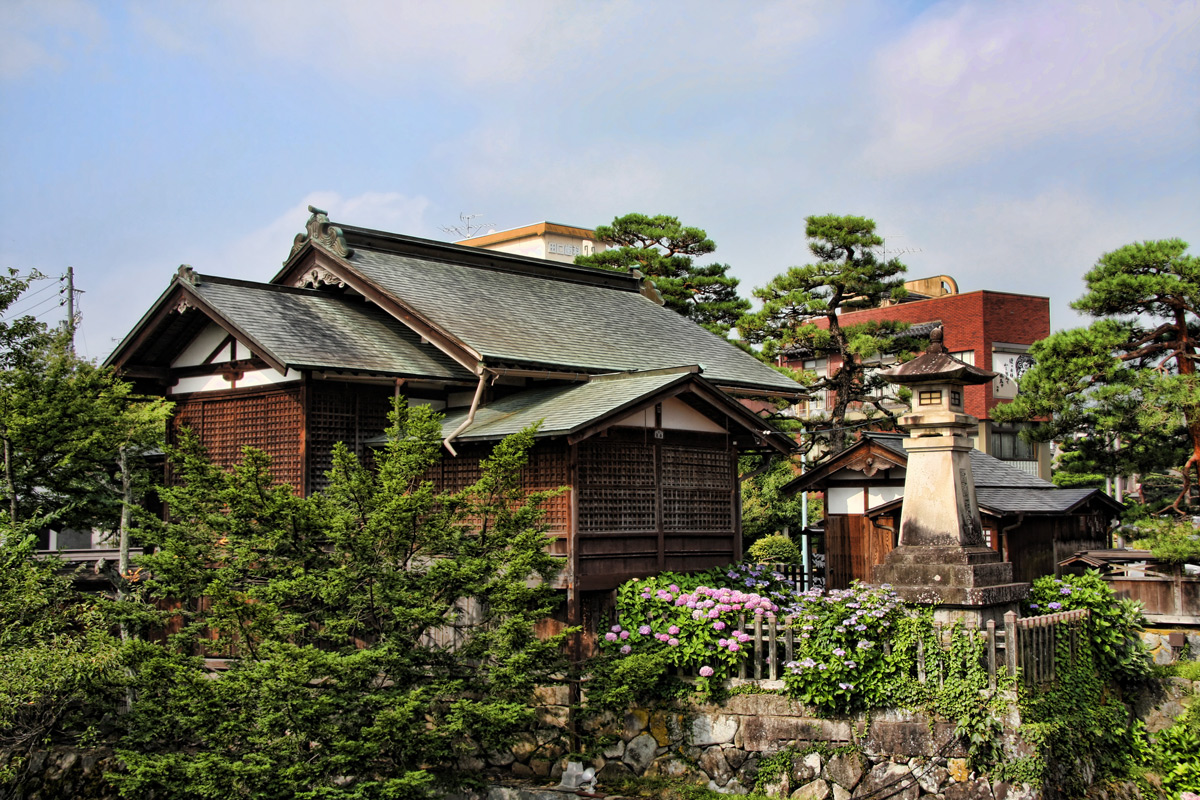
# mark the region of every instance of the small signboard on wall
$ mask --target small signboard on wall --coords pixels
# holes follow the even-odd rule
[[[1017,384],[1020,377],[1033,366],[1035,360],[1027,353],[997,352],[993,352],[992,367],[993,371],[999,373],[993,384],[993,394],[995,398],[1008,399],[1016,398],[1017,393]]]

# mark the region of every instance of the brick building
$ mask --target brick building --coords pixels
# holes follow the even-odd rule
[[[842,314],[839,318],[842,326],[883,321],[907,322],[921,331],[941,325],[944,330],[944,345],[950,354],[972,365],[1000,373],[992,383],[965,387],[965,412],[981,419],[976,444],[978,449],[1026,472],[1048,479],[1050,475],[1050,453],[1048,444],[1031,445],[1019,440],[1017,427],[996,425],[990,418],[991,409],[1016,397],[1016,379],[1033,363],[1027,353],[1031,344],[1050,335],[1049,298],[987,290],[959,293],[953,280],[941,275],[939,280],[927,279],[908,282],[909,298],[899,303]],[[836,357],[827,361],[823,359],[792,360],[787,365],[814,370],[824,376],[837,370],[839,361]],[[802,416],[832,408],[832,397],[817,397],[806,406],[800,405],[796,411]],[[925,293],[932,280],[938,296]],[[876,366],[887,366],[886,360]]]

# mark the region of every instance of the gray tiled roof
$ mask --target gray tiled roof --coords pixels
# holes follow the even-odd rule
[[[705,378],[715,384],[800,392],[802,387],[731,344],[636,292],[602,286],[592,283],[523,273],[517,270],[494,269],[369,249],[356,243],[350,263],[375,285],[395,297],[438,328],[481,354],[488,362],[530,364],[599,372],[660,369],[689,362],[703,365]]]
[[[288,366],[378,373],[401,376],[463,379],[473,381],[473,375],[432,345],[420,343],[419,335],[377,307],[363,300],[339,297],[308,290],[292,289],[198,275],[196,294],[235,327],[242,331],[273,358]]]
[[[979,450],[973,449],[970,454],[973,477],[976,487],[1016,488],[1037,489],[1057,489],[1054,484],[1039,477],[1025,472]],[[867,437],[906,459],[908,455],[901,443],[905,437],[903,434],[870,432]]]
[[[971,450],[972,473],[976,487],[1015,488],[1053,490],[1058,488],[1051,482],[1025,472],[979,450]]]
[[[1066,511],[1099,490],[1091,488],[1055,488],[1051,483],[1051,489],[1011,488],[985,487],[977,486],[976,493],[979,506],[990,511],[1006,513],[1026,512],[1033,513],[1050,513]]]
[[[560,435],[570,433],[662,389],[690,378],[692,373],[676,372],[645,375],[631,374],[598,377],[586,383],[529,390],[502,398],[478,409],[472,424],[457,436],[457,440],[498,439],[540,422],[539,435]],[[458,409],[447,414],[443,422],[443,436],[448,436],[467,418],[467,409]]]

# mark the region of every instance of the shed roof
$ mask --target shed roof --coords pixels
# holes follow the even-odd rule
[[[533,388],[500,398],[478,409],[472,422],[453,437],[456,442],[497,440],[537,424],[537,437],[576,436],[583,438],[635,411],[673,395],[686,395],[693,405],[707,406],[733,421],[732,434],[752,433],[759,441],[785,453],[795,447],[791,438],[767,427],[751,412],[704,380],[696,366],[683,367],[642,373],[623,373],[595,376],[583,383]],[[450,437],[469,417],[469,409],[461,408],[447,413],[442,423],[443,437]],[[381,444],[386,437],[376,437],[369,444]]]

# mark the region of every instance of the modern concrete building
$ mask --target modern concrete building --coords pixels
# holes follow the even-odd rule
[[[576,256],[603,252],[607,247],[604,243],[596,241],[594,230],[548,222],[534,224],[459,240],[457,244],[572,264]]]

